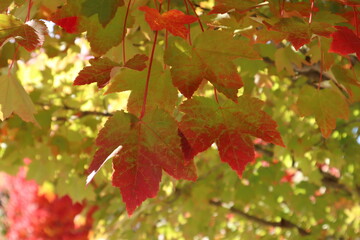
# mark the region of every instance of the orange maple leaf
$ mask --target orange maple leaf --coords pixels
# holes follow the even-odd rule
[[[168,30],[172,34],[175,36],[179,36],[186,39],[189,31],[184,25],[186,24],[190,24],[198,20],[195,16],[187,15],[180,11],[175,9],[166,12],[161,15],[158,10],[144,6],[143,6],[138,9],[145,12],[145,19],[149,25],[152,30],[157,31],[164,29]]]

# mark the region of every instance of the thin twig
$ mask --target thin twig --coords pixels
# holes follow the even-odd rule
[[[259,224],[261,225],[273,227],[279,227],[285,229],[296,229],[302,236],[306,236],[311,234],[311,232],[310,231],[303,228],[290,221],[283,218],[282,217],[280,222],[278,222],[268,221],[255,216],[250,215],[237,208],[233,207],[229,207],[229,211],[233,213],[243,217],[246,219]],[[210,199],[208,203],[214,206],[221,207],[223,206],[223,202]]]

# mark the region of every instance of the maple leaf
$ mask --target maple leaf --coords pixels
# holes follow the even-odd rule
[[[82,10],[82,4],[78,1],[68,1],[68,3],[61,8],[51,17],[51,21],[64,28],[65,31],[69,33],[79,33],[87,31],[87,39],[90,43],[91,50],[98,55],[104,55],[107,51],[121,43],[124,37],[124,28],[118,25],[122,26],[125,19],[126,11],[125,6],[117,7],[114,15],[105,26],[101,24],[98,17],[94,15],[90,17],[86,17],[81,14]],[[133,23],[133,17],[129,16],[128,18],[126,27],[130,27]]]
[[[188,28],[183,25],[190,24],[198,20],[195,16],[187,15],[180,11],[175,9],[166,12],[161,15],[158,10],[144,6],[143,6],[138,9],[145,12],[145,19],[149,25],[152,30],[157,31],[164,29],[168,30],[172,34],[186,39],[189,32]]]
[[[311,12],[316,13],[314,12],[318,12],[319,9],[315,6],[311,7],[311,4],[310,4],[306,2],[285,2],[284,7],[284,11],[283,15],[287,17],[293,16],[304,17],[308,18]]]
[[[285,47],[287,48],[280,48],[276,51],[274,56],[275,58],[275,65],[278,72],[280,72],[285,69],[290,75],[295,75],[294,68],[293,64],[294,64],[298,67],[301,67],[302,63],[304,63],[305,62],[303,58],[289,47]]]
[[[226,95],[232,99],[236,99],[237,89],[241,88],[243,84],[240,76],[235,65],[232,60],[241,57],[256,59],[261,58],[258,54],[249,44],[245,39],[234,39],[230,33],[218,31],[207,31],[200,34],[196,39],[192,47],[186,41],[179,38],[175,38],[169,39],[169,43],[164,56],[165,63],[172,66],[171,71],[172,79],[173,83],[185,97],[190,98],[197,89],[204,78],[208,80],[217,87],[219,91],[226,93],[225,89],[229,88],[234,91],[229,91]]]
[[[159,184],[161,180],[162,170],[166,171],[170,175],[178,179],[196,180],[196,169],[193,162],[185,164],[184,155],[181,148],[181,140],[178,134],[177,123],[166,111],[156,109],[152,111],[148,111],[141,121],[131,114],[123,112],[116,112],[107,122],[97,137],[96,143],[99,147],[94,157],[94,159],[89,169],[91,171],[97,171],[105,159],[100,160],[99,156],[103,157],[108,153],[113,152],[118,146],[122,146],[122,148],[113,159],[113,185],[119,187],[129,215],[146,199],[156,196],[159,189]]]
[[[346,87],[347,91],[349,91],[351,96],[351,90],[350,85],[360,87],[360,82],[357,78],[353,71],[351,71],[338,65],[334,65],[331,69],[331,71],[338,82],[342,84]]]
[[[345,55],[353,53],[356,53],[358,58],[360,59],[360,39],[359,37],[355,35],[353,31],[346,27],[340,26],[336,26],[337,31],[332,34],[332,40],[331,45],[329,51],[330,52],[339,53],[337,54]]]
[[[66,17],[62,17],[54,16],[52,20],[55,24],[63,28],[66,32],[71,33],[77,33],[79,32],[78,28],[79,22],[79,17],[75,16]]]
[[[221,13],[221,14],[229,12],[231,10],[236,9],[234,10],[240,13],[243,13],[259,5],[257,0],[244,0],[240,1],[236,0],[216,0],[216,4],[213,8],[209,13],[210,14],[216,14]]]
[[[53,22],[57,25],[63,28],[66,32],[74,34],[76,33],[80,33],[86,30],[82,25],[81,23],[84,22],[83,18],[84,18],[80,13],[81,6],[79,2],[75,1],[72,1],[57,9],[58,10],[54,13],[53,13],[49,20]]]
[[[74,85],[81,85],[90,84],[96,82],[98,87],[102,88],[106,86],[110,80],[111,76],[111,71],[114,67],[118,67],[122,66],[122,65],[115,62],[105,57],[101,58],[90,59],[91,66],[88,66],[81,70],[78,75],[74,81]],[[130,69],[141,71],[147,67],[145,62],[149,59],[146,55],[142,54],[137,54],[132,58],[127,61],[124,66]]]
[[[0,76],[0,119],[2,121],[10,116],[13,112],[20,116],[24,121],[29,122],[37,123],[34,117],[36,111],[34,106],[30,98],[26,92],[23,87],[16,78],[12,77],[4,76]]]
[[[360,6],[360,2],[357,0],[352,0],[354,1],[348,0],[332,0],[330,1],[335,1],[340,3],[346,5],[357,7]]]
[[[146,61],[148,61],[148,57],[144,54],[136,54],[136,55],[127,61],[124,65],[124,67],[135,70],[140,71],[144,70],[146,67]]]
[[[329,37],[334,30],[331,24],[323,22],[318,22],[314,21],[310,24],[306,22],[301,18],[295,17],[289,18],[282,18],[276,23],[270,29],[281,32],[288,34],[287,35],[286,39],[291,42],[295,49],[298,50],[302,46],[309,43],[311,38],[312,34],[316,34],[322,36]]]
[[[341,118],[347,120],[349,113],[349,108],[348,104],[344,98],[344,96],[336,90],[332,88],[328,88],[319,90],[309,86],[304,86],[299,95],[299,98],[297,102],[297,110],[300,116],[309,116],[314,115],[317,123],[322,133],[323,137],[328,138],[336,126],[336,118]]]
[[[104,27],[100,24],[99,19],[92,16],[87,22],[83,23],[87,31],[87,38],[90,43],[91,49],[94,52],[99,55],[104,55],[107,51],[121,43],[124,37],[123,31],[127,29],[122,27],[125,19],[126,11],[126,7],[118,7],[115,15],[108,24]],[[127,20],[127,24],[126,27],[131,27],[133,23],[133,18],[129,16]]]
[[[9,6],[10,6],[13,1],[14,0],[2,0],[0,3],[0,12],[2,12],[6,11]]]
[[[39,47],[41,47],[44,41],[44,36],[47,32],[47,28],[43,22],[36,20],[32,20],[25,23],[11,15],[0,14],[0,47],[2,47],[10,38],[14,38],[16,42],[22,46],[28,51],[32,51]]]
[[[96,82],[98,87],[102,88],[107,85],[110,79],[110,74],[112,69],[117,66],[121,66],[121,65],[114,62],[107,58],[96,58],[94,59],[90,59],[89,63],[90,61],[91,66],[88,66],[81,70],[78,75],[74,81],[74,85],[81,85],[88,84]]]
[[[222,161],[227,163],[241,176],[246,164],[255,159],[254,148],[251,138],[251,136],[257,137],[269,142],[282,146],[285,146],[279,133],[276,129],[277,125],[275,121],[261,109],[263,102],[255,98],[247,96],[242,96],[238,98],[237,103],[227,100],[221,106],[215,101],[211,99],[203,97],[194,97],[184,102],[180,107],[180,111],[185,113],[179,125],[180,130],[185,136],[189,142],[194,154],[204,151],[210,147],[215,141],[218,147],[220,155]]]
[[[146,106],[147,110],[155,109],[159,107],[169,112],[173,111],[178,99],[178,93],[175,87],[172,85],[169,70],[164,70],[160,63],[155,60],[152,67],[148,89],[148,96]],[[147,71],[137,71],[125,68],[119,71],[114,77],[106,93],[111,93],[132,90],[128,100],[127,109],[130,113],[137,114],[141,111],[143,103],[143,99],[145,88]]]
[[[102,25],[104,27],[108,24],[115,15],[117,8],[124,5],[124,1],[122,0],[86,0],[82,5],[82,12],[85,16],[89,17],[97,13],[99,21]]]

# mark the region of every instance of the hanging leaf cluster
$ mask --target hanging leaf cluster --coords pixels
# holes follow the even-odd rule
[[[21,59],[22,47],[31,54],[37,51],[50,51],[51,41],[58,38],[66,44],[76,41],[76,37],[85,36],[90,48],[89,65],[84,67],[73,80],[73,88],[83,85],[95,84],[100,89],[105,88],[105,94],[117,94],[128,91],[127,107],[111,113],[104,126],[99,132],[95,142],[96,151],[88,169],[89,183],[107,160],[111,159],[113,168],[112,184],[119,188],[129,216],[147,199],[157,196],[163,172],[176,179],[195,181],[198,176],[194,157],[211,148],[217,148],[221,160],[241,177],[248,164],[255,161],[255,151],[254,140],[286,148],[286,143],[278,130],[287,124],[283,122],[276,122],[266,106],[272,103],[268,99],[252,94],[255,74],[251,75],[251,65],[266,62],[278,76],[293,76],[310,69],[317,75],[300,86],[293,109],[301,117],[314,117],[322,136],[328,139],[336,127],[336,119],[349,119],[349,105],[355,102],[360,84],[354,68],[360,53],[359,16],[357,8],[360,4],[356,1],[300,1],[216,0],[213,6],[200,1],[185,1],[93,0],[59,1],[61,5],[55,7],[39,1],[28,0],[28,5],[10,1],[0,2],[0,48],[8,43],[16,45],[13,58],[8,58],[9,71],[0,75],[0,119],[4,120],[15,113],[25,121],[36,123],[34,105],[12,70],[14,62]],[[257,84],[272,84],[271,79],[266,80],[256,73]],[[29,9],[24,22],[16,9]],[[33,4],[39,7],[36,13],[30,12]],[[55,28],[48,32],[45,22]],[[336,14],[331,12],[331,8],[341,9]]]

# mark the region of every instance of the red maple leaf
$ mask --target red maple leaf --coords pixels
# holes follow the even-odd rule
[[[277,125],[275,121],[261,109],[263,102],[257,99],[246,96],[242,96],[238,98],[238,103],[228,100],[220,105],[215,101],[211,99],[203,97],[194,97],[186,101],[180,106],[180,110],[185,113],[179,125],[180,129],[187,139],[195,154],[206,150],[215,142],[218,147],[221,160],[228,163],[237,173],[240,176],[248,163],[254,161],[255,157],[254,147],[251,136],[257,137],[280,146],[285,146],[279,133],[276,129]]]
[[[360,59],[360,39],[359,37],[355,35],[353,31],[346,27],[340,26],[336,26],[337,31],[332,34],[332,38],[333,38],[329,51],[330,52],[339,53],[337,54],[345,55],[353,53],[356,53],[358,58]]]
[[[148,59],[148,57],[144,54],[136,54],[133,58],[129,59],[124,65],[126,67],[134,70],[141,71],[146,68],[146,62]]]
[[[190,24],[198,20],[195,16],[187,15],[180,11],[175,9],[164,13],[160,14],[158,10],[144,6],[143,6],[138,9],[145,12],[145,19],[153,31],[158,31],[164,29],[168,30],[171,33],[176,36],[179,36],[186,39],[189,32],[188,28],[183,25]]]
[[[81,85],[90,84],[96,82],[98,87],[101,88],[105,87],[109,83],[111,71],[114,67],[120,67],[121,65],[105,57],[101,58],[90,59],[91,66],[87,66],[80,71],[78,75],[74,81],[74,85]],[[141,71],[147,67],[145,62],[149,59],[146,55],[142,54],[137,54],[132,58],[127,61],[124,65],[124,67],[135,70]]]
[[[29,52],[34,50],[37,48],[42,46],[44,42],[45,36],[47,33],[47,28],[45,24],[41,21],[37,20],[32,20],[25,23],[11,15],[2,15],[0,21],[1,36],[0,37],[0,48],[8,41],[12,38],[20,45],[24,47]]]
[[[74,16],[66,17],[62,17],[55,15],[52,19],[53,22],[64,29],[66,32],[71,33],[76,33],[78,32],[79,18],[80,17]]]
[[[95,59],[90,59],[89,63],[90,61],[91,66],[88,66],[84,68],[84,69],[80,71],[74,82],[74,85],[83,85],[92,83],[96,82],[99,88],[101,88],[105,87],[108,83],[110,79],[110,73],[113,68],[117,66],[121,66],[121,65],[114,62],[107,58],[97,58]]]
[[[156,196],[161,178],[162,170],[166,171],[170,175],[177,179],[196,180],[196,170],[192,161],[186,160],[181,145],[181,140],[178,134],[177,123],[167,112],[158,109],[149,112],[140,120],[132,114],[121,112],[116,112],[107,122],[105,126],[99,133],[96,143],[99,147],[95,155],[89,170],[97,172],[107,157],[109,155],[121,145],[121,149],[116,155],[113,160],[113,185],[119,187],[129,215],[145,200]]]

